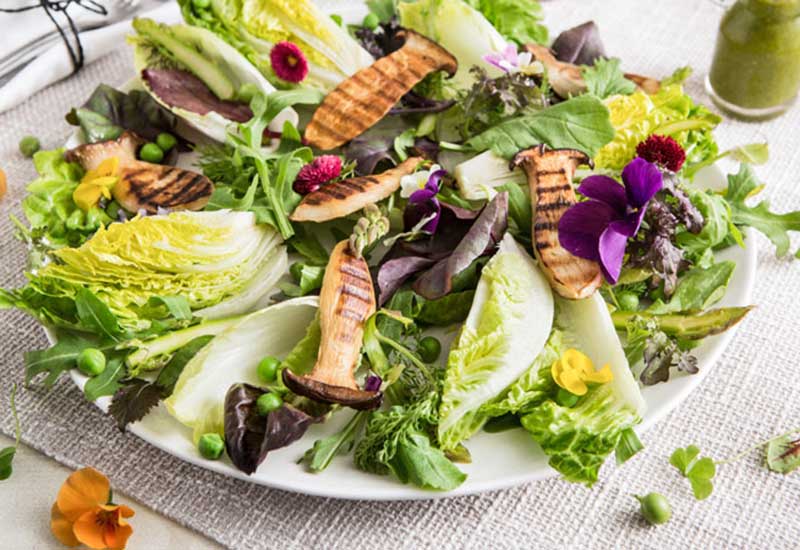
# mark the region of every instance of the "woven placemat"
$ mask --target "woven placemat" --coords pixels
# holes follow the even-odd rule
[[[123,435],[65,378],[49,393],[35,387],[21,391],[18,401],[24,442],[70,467],[91,465],[110,475],[113,486],[159,512],[232,548],[346,548],[350,549],[401,548],[796,548],[800,537],[800,475],[784,477],[766,471],[757,452],[732,465],[720,467],[712,497],[696,503],[687,484],[666,461],[676,447],[695,443],[712,456],[723,458],[767,436],[800,424],[798,369],[800,354],[800,319],[797,294],[800,284],[800,262],[776,261],[770,244],[760,237],[748,246],[759,246],[759,264],[754,300],[759,306],[742,325],[735,340],[705,382],[679,408],[642,437],[647,450],[620,470],[610,463],[602,473],[602,480],[591,490],[555,479],[482,495],[433,501],[383,503],[338,501],[286,493],[227,478],[181,462],[130,435]],[[703,99],[702,75],[709,61],[720,13],[712,3],[687,0],[644,2],[633,0],[562,0],[544,3],[549,27],[555,32],[592,18],[599,23],[610,54],[623,58],[626,69],[655,76],[668,75],[677,65],[690,64],[698,70],[689,83],[690,92]],[[24,246],[14,239],[8,214],[19,215],[24,183],[35,177],[33,167],[15,150],[18,139],[29,132],[40,137],[45,147],[59,146],[71,130],[63,120],[64,112],[87,96],[99,81],[119,86],[133,73],[129,52],[124,48],[105,57],[70,80],[55,85],[0,118],[0,165],[8,174],[9,194],[0,201],[0,286],[13,287],[23,283]],[[757,173],[769,184],[765,193],[779,210],[800,209],[800,109],[767,124],[724,123],[717,133],[723,147],[769,138],[774,159]],[[23,381],[22,351],[47,345],[35,322],[18,312],[1,312],[0,317],[0,396],[8,395],[12,383]],[[629,494],[659,491],[669,496],[675,515],[667,526],[649,528],[636,514],[636,504]],[[3,396],[0,431],[11,433],[12,421]]]

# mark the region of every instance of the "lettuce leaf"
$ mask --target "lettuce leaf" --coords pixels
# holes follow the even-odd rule
[[[489,417],[481,410],[483,405],[499,396],[526,371],[545,345],[551,330],[554,304],[549,284],[533,260],[509,235],[505,236],[497,253],[483,269],[471,310],[460,335],[451,350],[448,359],[440,409],[439,440],[443,449],[453,449],[476,432]]]
[[[63,248],[53,252],[56,261],[28,274],[29,284],[13,294],[17,302],[46,322],[53,320],[50,311],[55,305],[63,309],[59,301],[74,301],[83,289],[90,290],[117,318],[124,330],[139,331],[148,329],[153,321],[169,316],[169,308],[161,301],[150,302],[153,297],[184,296],[195,316],[217,318],[246,312],[258,307],[286,270],[288,259],[278,234],[268,227],[256,225],[253,213],[215,212],[178,212],[163,216],[152,216],[114,224],[100,230],[80,248]]]
[[[468,4],[479,10],[496,29],[506,38],[521,46],[531,43],[537,43],[543,45],[547,44],[549,35],[547,27],[542,24],[543,12],[541,5],[538,0],[466,0]]]
[[[610,112],[610,120],[616,133],[613,139],[598,152],[595,158],[596,168],[620,170],[636,156],[635,147],[652,134],[668,135],[674,138],[687,152],[687,164],[697,163],[716,156],[718,152],[718,147],[713,136],[713,129],[722,121],[720,117],[701,105],[697,105],[683,90],[680,84],[663,85],[657,94],[649,95],[642,91],[637,91],[629,95],[616,95],[606,99],[605,104]]]

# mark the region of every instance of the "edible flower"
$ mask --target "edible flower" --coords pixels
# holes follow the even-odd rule
[[[297,176],[293,184],[294,191],[302,195],[305,195],[318,190],[321,186],[340,176],[342,168],[342,161],[340,157],[333,155],[323,155],[316,158],[310,163],[302,167]]]
[[[117,175],[119,168],[119,161],[118,157],[109,157],[101,162],[97,168],[87,171],[83,177],[80,183],[73,192],[72,198],[76,205],[82,210],[87,212],[98,204],[102,198],[111,199],[111,190],[119,179]]]
[[[440,181],[448,173],[434,164],[431,170],[422,172],[429,174],[424,186],[410,194],[408,203],[404,211],[403,218],[405,231],[424,231],[432,234],[436,232],[441,214],[441,205],[437,197],[440,187]],[[405,190],[401,188],[401,197]]]
[[[500,52],[494,52],[483,56],[482,59],[486,62],[502,70],[507,73],[522,72],[528,74],[541,72],[541,67],[539,63],[534,63],[532,54],[526,51],[519,53],[515,44],[510,43]]]
[[[51,532],[64,545],[74,547],[82,544],[93,549],[124,549],[133,529],[125,519],[134,516],[134,510],[124,505],[117,505],[110,502],[110,484],[108,478],[95,469],[88,467],[77,471],[70,475],[60,489],[57,498],[51,510]]]
[[[296,44],[287,41],[283,41],[276,44],[270,52],[270,59],[272,67],[275,73],[280,79],[293,83],[298,83],[304,80],[308,74],[309,70],[309,65],[307,60],[300,48]]]
[[[594,367],[593,363],[587,355],[575,349],[567,349],[559,359],[554,362],[551,368],[551,374],[557,385],[575,395],[581,396],[586,394],[588,390],[588,383],[603,384],[613,380],[613,375],[608,364],[598,371]]]
[[[591,200],[574,204],[566,211],[559,222],[559,240],[562,246],[575,256],[599,262],[605,278],[610,284],[615,284],[619,278],[628,240],[637,234],[650,200],[663,186],[662,174],[657,166],[641,158],[635,158],[622,171],[623,186],[610,177],[601,175],[589,176],[582,181],[577,191]]]
[[[638,144],[636,148],[637,156],[647,161],[653,163],[673,172],[678,172],[683,165],[686,159],[686,154],[684,149],[673,137],[654,134],[649,136],[646,140]]]

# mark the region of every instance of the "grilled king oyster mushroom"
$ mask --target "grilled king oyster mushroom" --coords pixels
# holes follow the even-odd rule
[[[116,156],[119,160],[119,180],[112,189],[113,198],[127,211],[136,212],[143,210],[150,214],[156,214],[159,208],[173,210],[200,210],[206,206],[214,190],[213,183],[206,177],[195,172],[172,166],[160,165],[142,161],[136,158],[137,149],[146,141],[132,132],[126,131],[116,140],[81,145],[68,151],[65,156],[67,161],[79,163],[85,170],[96,169],[104,159]]]
[[[551,150],[542,144],[518,153],[512,161],[512,166],[521,166],[528,176],[533,212],[533,249],[541,267],[555,291],[561,296],[568,299],[581,299],[591,296],[602,284],[602,272],[597,262],[575,256],[561,246],[558,237],[558,223],[565,211],[577,201],[572,182],[575,170],[581,164],[591,165],[591,159],[581,151],[566,149]]]

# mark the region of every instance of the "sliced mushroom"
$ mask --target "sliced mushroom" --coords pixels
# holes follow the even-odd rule
[[[354,376],[361,351],[365,322],[376,311],[376,303],[372,281],[366,261],[353,255],[346,240],[337,244],[332,252],[324,277],[320,297],[320,312],[321,338],[317,362],[310,374],[301,376],[295,374],[288,369],[283,369],[283,381],[292,392],[320,402],[345,405],[355,409],[366,410],[379,407],[382,399],[382,391],[366,391],[359,388]]]
[[[575,170],[582,164],[591,165],[591,159],[581,151],[566,149],[551,150],[542,145],[519,152],[513,160],[511,166],[521,166],[528,176],[533,212],[533,246],[536,258],[555,291],[564,298],[573,299],[587,298],[602,285],[602,275],[599,263],[574,256],[560,245],[558,234],[558,223],[565,211],[577,201],[572,182]]]
[[[581,94],[586,91],[586,84],[582,75],[582,66],[559,61],[547,47],[529,43],[526,48],[532,55],[546,67],[550,85],[559,96],[564,98]],[[640,89],[649,94],[657,93],[660,88],[660,81],[649,77],[627,73],[623,76],[635,83]]]
[[[338,85],[325,99],[316,111],[305,131],[305,138],[308,144],[323,150],[329,150],[340,146],[361,134],[383,118],[402,97],[431,72],[443,70],[453,77],[457,70],[457,60],[441,46],[419,34],[409,30],[402,30],[397,36],[405,41],[402,47],[388,55],[379,59],[369,67],[362,69]]]
[[[69,162],[78,162],[85,170],[96,169],[104,159],[116,156],[119,160],[119,180],[112,190],[113,198],[126,210],[133,213],[143,210],[151,214],[157,213],[159,209],[178,210],[200,210],[206,206],[214,190],[213,183],[206,177],[195,172],[175,167],[144,162],[136,158],[136,151],[145,141],[132,132],[126,131],[117,140],[81,145],[67,152],[65,156]]]
[[[419,157],[411,157],[396,167],[377,175],[356,177],[325,185],[319,189],[305,196],[289,218],[293,221],[300,222],[310,221],[317,222],[323,222],[343,217],[358,211],[370,204],[374,204],[388,197],[400,187],[400,181],[403,176],[413,173],[423,159]]]

